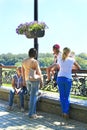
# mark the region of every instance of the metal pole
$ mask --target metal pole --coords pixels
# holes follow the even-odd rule
[[[0,69],[0,88],[2,85],[2,67]],[[0,64],[0,66],[4,66],[1,64]]]
[[[38,21],[38,0],[34,0],[34,21]],[[37,51],[37,54],[36,59],[38,59],[38,46],[39,48],[38,42],[38,38],[34,38],[34,47]]]

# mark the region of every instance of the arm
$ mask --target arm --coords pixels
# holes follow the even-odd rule
[[[12,87],[15,91],[15,86],[16,88],[15,84],[15,80],[16,79],[12,78]]]
[[[77,69],[81,69],[81,67],[75,60],[74,65],[76,68]]]
[[[17,95],[17,89],[15,85],[15,80],[16,79],[12,78],[12,86],[14,93],[15,91]]]
[[[41,79],[41,83],[43,83],[43,78],[41,70],[39,65],[37,61],[35,67],[36,65],[36,74],[38,74],[39,75]]]
[[[21,89],[22,88],[18,89],[16,88],[15,84],[15,80],[16,79],[12,78],[12,87],[16,95],[17,94],[18,94]]]
[[[22,66],[22,74],[23,82],[23,86],[26,86],[25,79],[25,71],[23,65]]]

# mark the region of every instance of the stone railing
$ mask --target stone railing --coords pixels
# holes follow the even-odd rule
[[[71,94],[85,96],[87,96],[87,70],[73,70],[72,73],[73,79],[73,83],[71,91]],[[14,75],[16,67],[17,66],[6,66],[0,65],[0,86],[2,86],[4,84],[11,84],[11,80],[13,75]],[[45,83],[46,77],[46,68],[41,68],[43,74],[44,80]],[[53,79],[50,83],[50,86],[48,83],[48,88],[50,91],[49,87],[53,87],[53,89],[55,89],[54,87],[54,83]],[[47,86],[45,84],[44,83],[43,89]]]
[[[72,85],[71,94],[82,96],[87,96],[87,70],[72,70],[72,74],[73,80]],[[44,83],[44,88],[42,89],[49,90],[49,92],[52,88],[53,91],[58,91],[57,87],[54,80],[51,78],[51,80],[46,86]],[[42,68],[42,69],[45,73],[46,69],[46,68]],[[44,81],[45,83],[46,76],[45,74],[44,77]],[[53,90],[54,88],[55,90]],[[56,86],[56,89],[55,88]]]
[[[0,65],[0,86],[4,84],[10,84],[11,83],[12,75],[14,75],[16,67],[14,66],[6,66]]]
[[[76,95],[87,96],[87,70],[73,70],[72,73],[73,79],[73,83],[71,91],[71,93]]]

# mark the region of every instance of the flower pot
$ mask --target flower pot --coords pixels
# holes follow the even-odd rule
[[[25,34],[27,38],[34,38],[43,37],[45,34],[45,30],[39,30],[35,31],[27,31]]]

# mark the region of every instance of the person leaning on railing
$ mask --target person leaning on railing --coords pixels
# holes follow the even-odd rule
[[[77,69],[80,69],[81,68],[77,62],[76,62],[74,58],[70,57],[70,49],[67,47],[66,46],[63,50],[62,56],[58,61],[58,67],[59,69],[57,79],[58,88],[60,96],[61,107],[62,109],[62,114],[64,118],[68,118],[69,116],[69,112],[70,102],[69,100],[70,92],[72,84],[72,69],[73,65],[76,66]]]

